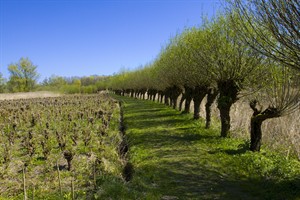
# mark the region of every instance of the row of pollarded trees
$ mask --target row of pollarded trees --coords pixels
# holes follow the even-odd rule
[[[239,20],[237,20],[240,36],[250,47],[258,52],[262,55],[274,61],[273,66],[269,67],[270,72],[269,79],[269,84],[261,94],[267,98],[268,105],[264,108],[260,105],[258,100],[263,98],[256,98],[249,103],[253,111],[253,115],[251,119],[251,150],[259,150],[256,146],[260,146],[261,130],[261,125],[264,120],[281,116],[296,111],[300,112],[300,96],[299,92],[300,82],[300,4],[299,0],[232,0],[230,6],[230,10],[236,12]]]
[[[211,22],[205,24],[199,28],[195,28],[187,29],[170,40],[168,44],[160,53],[156,59],[145,67],[134,71],[121,73],[111,78],[109,87],[114,90],[123,95],[126,93],[131,96],[140,97],[144,98],[147,91],[149,99],[153,100],[157,99],[176,108],[178,97],[182,94],[179,104],[179,109],[182,109],[182,103],[185,102],[184,108],[184,112],[189,112],[191,99],[194,103],[194,118],[199,119],[199,109],[201,102],[207,95],[206,112],[206,127],[209,128],[210,124],[210,108],[215,99],[220,113],[221,123],[221,137],[227,137],[230,129],[230,108],[241,96],[247,94],[252,96],[253,100],[249,103],[254,112],[251,123],[251,145],[250,149],[254,151],[259,151],[261,142],[261,125],[264,120],[270,118],[279,117],[288,112],[296,110],[299,106],[300,90],[298,83],[299,77],[299,71],[289,68],[276,60],[272,59],[249,45],[239,31],[246,28],[253,31],[253,27],[246,23],[240,23],[243,19],[237,13],[233,12],[233,14],[221,16]],[[261,102],[268,104],[265,110],[258,104]],[[259,38],[254,38],[263,44],[266,42]],[[265,37],[273,37],[270,35],[265,35]]]

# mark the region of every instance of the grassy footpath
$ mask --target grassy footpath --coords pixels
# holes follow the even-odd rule
[[[191,115],[184,115],[177,111],[157,103],[124,97],[113,96],[124,102],[124,107],[126,131],[130,147],[130,161],[134,167],[133,179],[123,186],[115,187],[114,183],[106,187],[108,197],[119,199],[244,199],[300,199],[300,162],[292,159],[287,159],[275,153],[263,149],[261,153],[254,153],[247,151],[248,144],[241,140],[219,137],[219,130],[216,126],[206,131],[203,121],[193,121]]]

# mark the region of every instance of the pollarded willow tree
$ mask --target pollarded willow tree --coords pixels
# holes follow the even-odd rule
[[[152,73],[153,75],[153,66],[150,62],[149,64],[140,67],[136,69],[131,71],[129,70],[124,70],[120,72],[120,73],[113,76],[108,80],[107,79],[106,87],[112,90],[116,93],[120,95],[127,95],[131,97],[134,97],[144,99],[146,98],[146,94],[149,89],[153,89],[157,90],[157,86],[154,79],[153,78]],[[149,95],[148,93],[148,97],[149,99]]]
[[[129,79],[132,83],[130,87],[131,89],[135,94],[134,96],[137,97],[139,96],[140,98],[144,99],[146,98],[146,94],[152,86],[150,77],[151,71],[151,67],[150,69],[151,64],[148,64],[142,67],[141,67],[133,72],[131,73],[133,73],[130,77]],[[150,98],[149,94],[148,93],[148,98]],[[133,96],[132,94],[131,96]],[[152,96],[151,97],[152,99]]]
[[[169,96],[172,101],[174,109],[177,104],[178,97],[182,92],[182,98],[180,104],[185,100],[185,107],[184,112],[189,112],[190,104],[191,100],[195,101],[194,102],[194,119],[198,119],[200,116],[200,105],[203,99],[207,93],[209,88],[213,84],[209,82],[207,74],[201,69],[203,64],[202,60],[197,59],[190,50],[192,48],[199,50],[203,39],[201,30],[193,29],[187,29],[182,33],[171,39],[169,44],[163,50],[155,63],[158,69],[157,72],[157,76],[160,77],[160,82],[164,83]]]
[[[284,65],[300,71],[300,0],[232,0],[230,11],[238,12],[240,20],[236,21],[240,23],[239,33],[243,35],[245,41],[253,48],[264,55],[271,58]],[[271,34],[271,37],[267,36]]]
[[[108,82],[107,87],[108,89],[113,90],[116,94],[125,96],[125,83],[128,73],[124,71],[111,77]]]
[[[194,106],[194,119],[198,119],[200,116],[200,105],[203,99],[209,92],[210,88],[213,88],[214,82],[210,82],[209,74],[203,69],[206,64],[204,60],[194,54],[195,50],[196,52],[202,51],[204,41],[205,41],[204,33],[204,29],[191,28],[193,29],[188,29],[183,32],[177,45],[182,55],[181,61],[184,67],[181,72],[182,76],[185,76],[184,82],[186,102],[193,98]],[[211,113],[207,112],[206,119],[206,127],[208,128],[210,124],[210,114]],[[207,109],[211,107],[209,105],[211,101],[208,101],[206,105]],[[185,108],[190,105],[188,104]]]
[[[210,80],[216,83],[219,93],[217,101],[217,106],[220,112],[221,124],[221,137],[227,137],[230,130],[230,108],[239,98],[240,92],[249,86],[254,85],[255,80],[261,75],[263,58],[260,54],[252,49],[246,44],[241,39],[235,31],[235,27],[236,25],[232,17],[227,15],[225,16],[221,16],[205,26],[202,32],[204,39],[201,44],[202,45],[201,49],[192,49],[194,56],[203,62],[202,69],[208,75]]]
[[[260,151],[262,133],[261,128],[262,123],[268,119],[280,117],[295,111],[299,111],[300,103],[300,75],[299,77],[300,66],[300,2],[296,0],[247,0],[243,1],[239,0],[232,1],[230,11],[238,14],[238,19],[234,21],[238,24],[237,30],[242,39],[252,48],[263,55],[269,58],[271,63],[268,68],[269,73],[268,78],[268,83],[259,93],[259,95],[250,102],[250,106],[253,111],[251,122],[251,139],[250,150],[255,151]]]
[[[269,78],[264,82],[268,82],[259,92],[254,99],[250,102],[250,106],[253,111],[253,114],[251,118],[251,128],[250,133],[251,137],[250,150],[253,151],[260,151],[262,136],[262,132],[261,127],[264,121],[268,119],[281,117],[296,111],[300,112],[300,74],[297,70],[277,65],[273,61],[273,66],[269,68]]]
[[[155,74],[154,74],[156,81],[160,83],[163,93],[165,97],[165,104],[169,104],[175,109],[177,105],[177,101],[179,96],[183,90],[183,79],[184,79],[182,71],[182,64],[180,60],[181,55],[176,45],[178,39],[178,35],[176,37],[170,40],[170,41],[161,51],[153,66]]]

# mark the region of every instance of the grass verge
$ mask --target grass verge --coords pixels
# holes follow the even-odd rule
[[[126,97],[113,96],[124,103],[124,117],[126,129],[126,133],[130,148],[129,153],[130,160],[134,168],[133,178],[129,183],[123,184],[117,181],[104,184],[102,196],[114,199],[252,199],[300,199],[300,164],[297,160],[289,159],[263,148],[261,153],[255,153],[248,151],[248,143],[243,140],[228,138],[220,138],[218,127],[213,127],[208,130],[204,128],[204,120],[195,121],[190,114],[184,115],[177,111],[163,105],[154,102],[138,100]]]

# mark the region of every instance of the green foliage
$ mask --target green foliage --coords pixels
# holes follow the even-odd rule
[[[8,66],[8,70],[10,74],[10,77],[8,83],[7,82],[9,91],[14,92],[27,92],[32,90],[35,86],[37,80],[39,76],[36,70],[38,68],[27,58],[21,58],[18,63],[12,64]]]
[[[97,92],[98,90],[96,85],[91,85],[87,86],[81,86],[80,92],[84,94],[92,94]]]
[[[6,81],[1,72],[0,75],[0,93],[4,93],[6,88]]]
[[[250,45],[249,40],[255,40],[263,45],[264,42],[273,40],[271,34],[262,34],[263,38],[255,38],[255,27],[243,22],[241,18],[236,12],[220,15],[199,27],[194,27],[187,29],[173,37],[161,51],[154,61],[136,70],[132,71],[124,70],[120,73],[113,76],[108,81],[107,88],[114,90],[117,94],[136,96],[144,96],[146,92],[150,99],[159,94],[161,99],[164,97],[165,103],[169,105],[169,101],[176,102],[176,96],[172,97],[172,91],[169,89],[176,86],[182,94],[180,108],[182,108],[182,103],[188,97],[194,101],[194,108],[195,116],[198,116],[198,108],[197,93],[207,94],[208,88],[215,88],[218,93],[218,106],[222,123],[221,132],[221,137],[227,137],[229,133],[231,124],[230,113],[230,107],[242,97],[250,94],[253,98],[260,95],[265,98],[263,103],[271,102],[269,106],[280,111],[280,116],[296,111],[299,107],[299,75],[295,75],[295,71],[287,73],[287,69],[279,70],[287,66],[278,66],[279,62],[275,62]],[[238,31],[242,29],[247,29],[250,34],[245,35]],[[260,89],[261,93],[257,93]]]
[[[61,87],[60,90],[62,93],[69,94],[78,94],[82,91],[81,90],[80,86],[79,86],[75,84],[70,84],[72,85],[66,85]]]
[[[50,77],[45,79],[39,87],[38,90],[54,91],[63,93],[68,94],[80,94],[78,93],[87,94],[91,94],[99,92],[97,91],[105,90],[107,87],[107,81],[109,77],[98,76],[80,77],[67,78],[54,75]]]
[[[130,162],[133,163],[135,173],[131,182],[127,184],[125,188],[118,182],[111,182],[110,188],[121,188],[113,191],[113,199],[123,199],[123,194],[128,199],[137,199],[135,197],[145,199],[160,199],[170,197],[184,199],[197,199],[200,195],[204,199],[293,199],[299,198],[300,162],[293,158],[288,159],[281,155],[263,148],[262,153],[255,153],[248,151],[249,142],[238,139],[218,137],[218,123],[210,129],[205,129],[202,121],[191,120],[190,114],[184,115],[177,111],[160,104],[148,101],[141,101],[124,97],[115,97],[125,102],[125,123],[127,128],[126,133],[130,142]],[[123,192],[129,189],[133,195],[129,197]]]
[[[67,82],[64,78],[59,76],[53,76],[55,75],[51,76],[50,78],[44,80],[42,84],[42,85],[47,86],[55,87],[59,87],[63,86],[67,84]]]
[[[287,67],[292,68],[298,71],[300,70],[299,63],[299,55],[300,49],[298,44],[299,38],[299,27],[293,24],[299,24],[300,18],[298,14],[299,6],[299,2],[296,0],[285,1],[281,0],[267,0],[269,1],[261,0],[231,0],[232,3],[228,4],[231,12],[237,13],[238,17],[236,23],[240,24],[239,28],[237,31],[249,45],[252,48],[264,55],[278,62]]]

